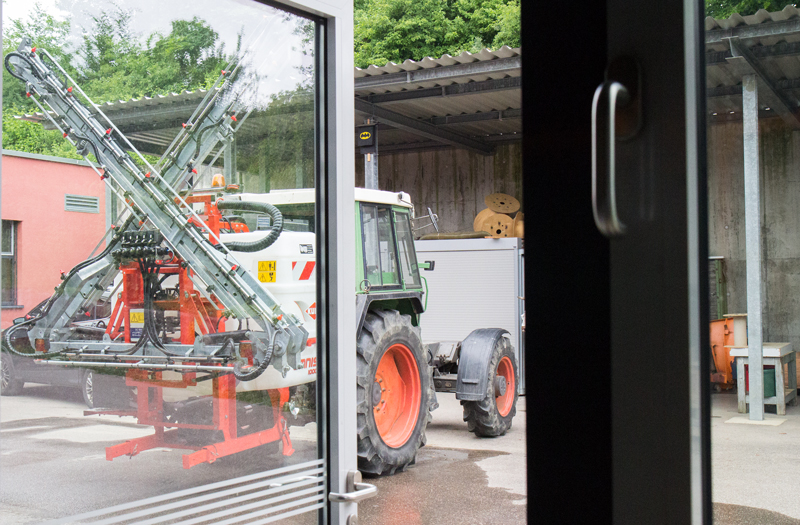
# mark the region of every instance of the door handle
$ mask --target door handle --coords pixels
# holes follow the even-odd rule
[[[337,493],[331,492],[328,496],[329,501],[343,503],[357,503],[365,499],[371,498],[377,494],[378,490],[376,486],[367,483],[363,483],[360,471],[350,471],[347,473],[346,484],[347,492],[343,493]]]
[[[596,226],[607,237],[621,236],[625,233],[626,227],[619,218],[617,207],[616,184],[616,141],[633,138],[641,127],[641,90],[639,69],[635,59],[623,56],[610,63],[606,73],[606,80],[595,90],[592,107],[592,199],[593,215]]]

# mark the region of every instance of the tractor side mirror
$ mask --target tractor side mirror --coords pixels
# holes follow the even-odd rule
[[[422,263],[418,263],[418,268],[428,271],[433,271],[435,266],[435,261],[426,261]]]
[[[13,320],[13,325],[15,325],[23,323],[27,319],[24,317],[19,317],[14,319]]]

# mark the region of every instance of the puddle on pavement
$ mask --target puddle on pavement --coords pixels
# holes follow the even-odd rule
[[[518,503],[526,498],[499,488],[489,488],[486,474],[476,463],[488,458],[508,454],[495,451],[473,451],[423,447],[418,453],[416,465],[403,472],[390,477],[372,478],[365,481],[378,486],[378,495],[359,504],[359,522],[371,525],[418,525],[435,523],[462,524],[525,523],[527,505]]]

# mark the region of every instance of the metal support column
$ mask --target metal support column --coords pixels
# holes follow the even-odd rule
[[[760,199],[759,145],[757,74],[744,75],[742,82],[743,102],[743,134],[746,250],[746,265],[748,329],[749,386],[750,406],[749,411],[751,420],[764,420],[764,404],[762,349],[763,345],[762,316],[761,212]]]
[[[365,161],[365,188],[370,189],[379,189],[378,184],[378,157],[377,153],[368,153],[364,155]]]
[[[364,154],[365,164],[365,188],[370,189],[379,189],[378,168],[378,149],[377,136],[375,139],[374,152]],[[365,124],[374,124],[374,120],[370,119],[366,119]]]

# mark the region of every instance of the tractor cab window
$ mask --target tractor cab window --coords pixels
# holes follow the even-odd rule
[[[395,216],[396,230],[403,281],[406,288],[416,288],[421,286],[419,272],[410,222],[409,213],[396,211]]]
[[[397,287],[401,285],[397,258],[396,241],[394,237],[391,212],[390,207],[381,207],[374,205],[362,205],[362,247],[364,255],[364,274],[366,279],[372,287]]]

